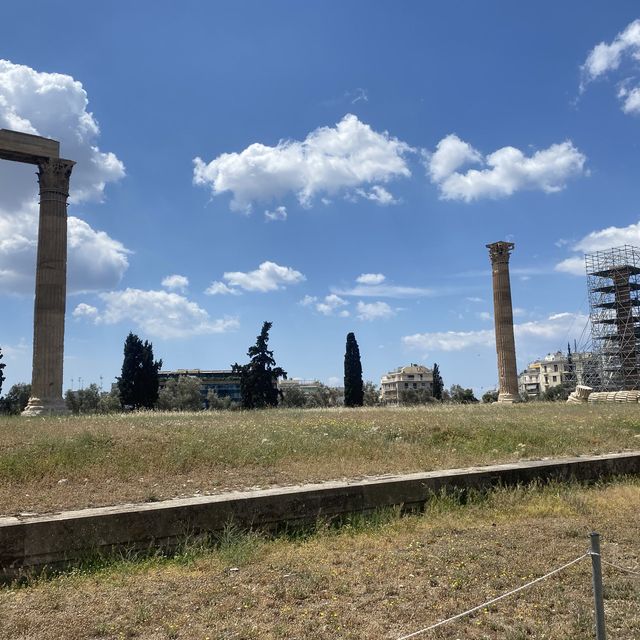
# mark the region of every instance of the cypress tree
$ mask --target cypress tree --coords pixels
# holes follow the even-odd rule
[[[277,380],[281,377],[286,379],[288,373],[276,365],[272,350],[268,349],[269,332],[273,323],[264,321],[260,335],[256,339],[256,344],[248,349],[247,354],[250,358],[250,362],[243,365],[236,363],[232,366],[232,371],[240,375],[241,397],[242,407],[246,409],[255,409],[277,406],[280,395],[277,385]]]
[[[434,363],[433,369],[433,373],[432,394],[435,399],[442,400],[443,384],[443,380],[441,376],[438,364]]]
[[[362,369],[359,348],[354,333],[350,332],[347,336],[346,341],[346,348],[344,360],[344,402],[346,407],[352,407],[363,406],[364,394],[364,390],[362,376]]]
[[[3,371],[6,365],[4,363],[0,362],[0,394],[1,394],[3,382],[4,382],[5,378]],[[0,348],[0,359],[1,361],[3,357],[1,349]]]
[[[142,374],[142,407],[150,409],[156,405],[159,394],[159,378],[158,373],[162,366],[162,360],[154,361],[152,343],[145,340],[143,345],[141,370]]]
[[[162,360],[154,362],[152,344],[147,341],[143,343],[138,336],[130,332],[125,341],[124,350],[124,356],[121,375],[117,380],[122,407],[143,408],[151,409],[157,403],[159,383],[158,373],[162,365]]]

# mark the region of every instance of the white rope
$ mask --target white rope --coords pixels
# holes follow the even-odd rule
[[[633,575],[640,576],[640,572],[631,570],[620,566],[605,560],[604,561],[601,557],[601,563],[609,565],[615,568],[624,572],[626,572]]]
[[[582,560],[591,554],[586,553],[558,568],[525,584],[473,608],[444,620],[438,622],[430,626],[399,638],[396,640],[406,640],[468,615],[474,612],[484,608],[507,597],[525,589],[537,583],[558,573]]]

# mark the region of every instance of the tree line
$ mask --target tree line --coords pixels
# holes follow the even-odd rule
[[[125,340],[121,373],[110,391],[103,391],[94,383],[83,389],[65,391],[66,406],[73,414],[109,413],[127,410],[172,410],[191,411],[203,409],[258,409],[278,406],[303,408],[344,406],[349,407],[374,406],[380,403],[379,388],[372,382],[363,382],[360,351],[354,332],[347,333],[344,360],[344,392],[318,382],[313,389],[304,391],[295,385],[280,390],[278,379],[287,379],[287,372],[276,364],[273,352],[269,347],[269,334],[273,323],[265,321],[255,343],[247,350],[248,362],[244,364],[234,363],[231,367],[233,374],[239,378],[241,399],[239,405],[227,397],[219,397],[211,390],[203,400],[200,381],[196,377],[185,376],[169,379],[160,390],[159,375],[163,360],[155,360],[152,343],[130,332]],[[401,393],[401,404],[414,405],[437,401],[462,403],[477,402],[471,389],[464,389],[457,384],[446,390],[437,363],[433,367],[433,382],[431,391],[407,389]],[[0,413],[19,414],[25,408],[32,388],[27,383],[14,384],[4,397],[0,396]],[[0,393],[5,379],[2,353],[0,349]]]

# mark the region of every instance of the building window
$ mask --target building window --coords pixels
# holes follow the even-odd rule
[[[557,376],[553,376],[552,378],[553,382],[557,382]]]
[[[409,386],[407,382],[405,382],[404,385],[405,388],[409,388],[407,387]]]
[[[558,365],[556,365],[558,364],[554,365],[554,372],[557,372],[558,370]]]

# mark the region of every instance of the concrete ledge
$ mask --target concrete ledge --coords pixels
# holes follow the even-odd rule
[[[409,509],[422,507],[429,497],[444,489],[485,489],[500,485],[506,486],[541,481],[578,479],[586,482],[617,475],[640,475],[640,451],[608,455],[538,461],[380,477],[354,482],[333,482],[254,491],[244,491],[151,503],[87,509],[44,516],[0,518],[0,578],[11,579],[28,570],[66,565],[96,552],[107,553],[119,550],[147,550],[156,547],[171,547],[186,536],[220,532],[230,521],[243,528],[274,529],[285,525],[294,526],[315,522],[319,518],[331,519],[345,514],[370,512],[376,509],[400,505]]]

